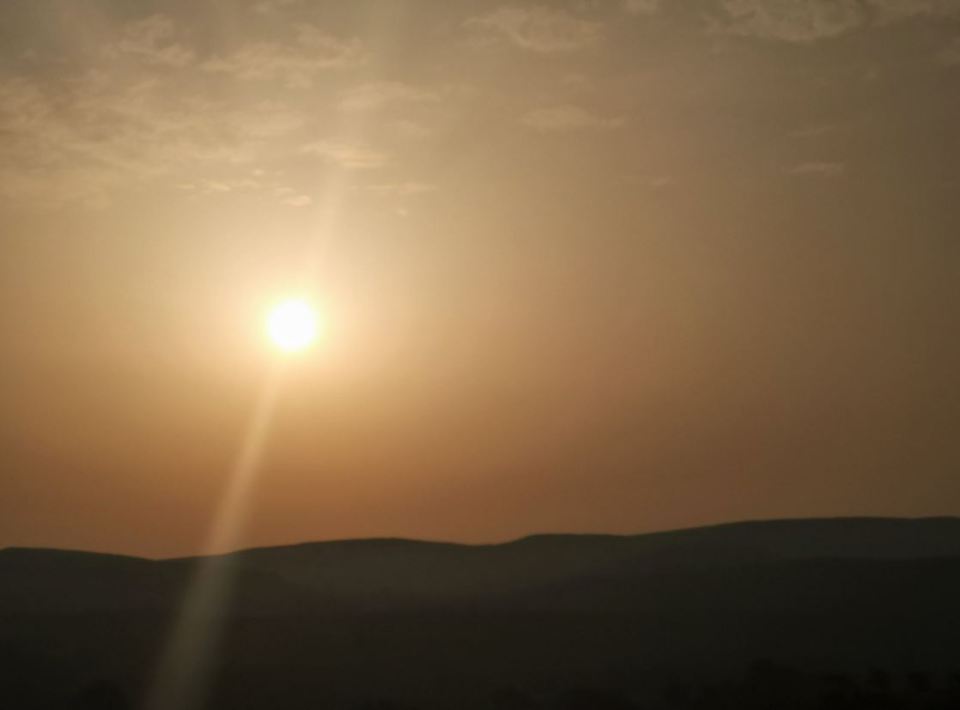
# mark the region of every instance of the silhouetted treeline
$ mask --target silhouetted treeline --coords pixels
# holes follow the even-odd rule
[[[761,661],[754,664],[738,678],[710,681],[678,679],[632,691],[597,687],[577,686],[558,691],[538,692],[514,686],[505,686],[480,699],[467,692],[460,701],[414,703],[401,699],[374,697],[359,701],[318,701],[316,707],[341,708],[345,710],[430,710],[470,708],[489,710],[955,710],[960,707],[960,673],[897,672],[875,669],[865,673],[809,672],[771,661]],[[63,708],[67,710],[132,710],[142,705],[129,690],[110,680],[83,681],[70,691],[61,687],[57,693],[45,692],[41,678],[24,677],[19,685],[4,684],[0,707],[19,710]],[[304,698],[286,698],[281,695],[273,699],[270,710],[282,710],[290,704],[300,708]],[[213,699],[208,706],[212,710],[225,710],[233,705]]]
[[[649,688],[640,698],[621,690],[578,686],[561,692],[538,694],[518,687],[505,687],[493,693],[487,701],[478,703],[476,698],[464,698],[463,704],[449,707],[483,707],[489,710],[953,710],[960,709],[960,672],[934,674],[921,671],[895,673],[882,669],[875,669],[863,674],[834,672],[810,673],[771,661],[759,661],[738,678],[721,682],[675,681],[658,688]],[[422,710],[409,703],[387,699],[377,699],[354,704],[350,710]]]
[[[941,710],[960,708],[960,672],[934,674],[920,671],[894,673],[880,668],[858,674],[836,672],[816,673],[803,671],[771,661],[762,661],[755,664],[738,681],[723,683],[675,683],[665,688],[664,707],[673,710],[734,710],[765,710],[775,708],[779,710]]]
[[[541,695],[514,687],[504,688],[494,693],[484,706],[491,710],[833,710],[960,710],[960,671],[940,674],[920,671],[895,673],[882,669],[875,669],[863,674],[834,672],[810,673],[771,661],[760,661],[747,670],[741,678],[721,682],[675,681],[637,697],[623,691],[600,688],[578,687],[561,692]],[[413,705],[383,699],[356,705],[354,710],[416,710]],[[466,703],[473,706],[475,698]]]

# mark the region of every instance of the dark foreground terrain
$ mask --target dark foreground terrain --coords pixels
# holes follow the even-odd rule
[[[395,540],[359,540],[251,550],[217,559],[231,579],[209,703],[210,708],[380,708],[878,708],[960,708],[960,518],[919,520],[849,519],[754,522],[639,536],[536,536],[501,545],[474,546]],[[210,559],[152,560],[54,550],[8,549],[0,551],[0,708],[139,708],[196,572]]]

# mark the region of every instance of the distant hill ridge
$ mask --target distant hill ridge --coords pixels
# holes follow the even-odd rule
[[[938,556],[960,554],[960,516],[939,516],[919,518],[865,517],[793,518],[742,521],[629,535],[602,533],[538,533],[499,543],[464,543],[396,537],[355,538],[306,542],[243,549],[229,554],[233,556],[306,549],[341,548],[355,549],[381,547],[406,548],[420,547],[438,550],[484,550],[537,545],[551,546],[609,544],[616,546],[639,545],[685,545],[709,540],[722,545],[757,549],[759,543],[778,546],[779,553],[809,553],[814,545],[817,552],[827,555],[888,558],[903,554],[907,556]],[[13,555],[41,553],[66,560],[69,555],[91,559],[98,557],[120,560],[150,559],[114,553],[39,547],[0,547],[0,559]],[[158,562],[180,562],[197,558],[193,556],[151,560]]]
[[[232,566],[236,576],[234,610],[238,613],[329,613],[341,611],[448,609],[554,610],[647,612],[665,605],[711,608],[715,606],[822,606],[838,595],[872,594],[866,587],[880,585],[892,590],[900,579],[903,594],[917,594],[922,581],[960,595],[960,517],[917,518],[847,518],[752,521],[629,536],[560,534],[533,535],[502,544],[474,545],[386,538],[318,542],[244,550],[215,558]],[[0,613],[25,611],[162,610],[175,607],[202,557],[161,560],[47,549],[11,548],[0,551]],[[702,589],[711,589],[711,597],[703,598]],[[792,589],[808,590],[799,597]]]

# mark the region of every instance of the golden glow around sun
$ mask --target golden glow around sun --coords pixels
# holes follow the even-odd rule
[[[272,342],[282,350],[288,352],[295,352],[304,350],[316,339],[318,332],[318,323],[315,311],[306,301],[299,299],[289,299],[278,304],[270,311],[267,321],[267,331]]]

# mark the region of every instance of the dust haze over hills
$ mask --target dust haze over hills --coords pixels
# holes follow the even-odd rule
[[[805,673],[928,673],[943,679],[960,670],[960,616],[955,612],[960,593],[960,518],[900,519],[863,518],[750,522],[637,536],[539,535],[500,545],[477,546],[392,539],[350,540],[248,550],[223,557],[236,584],[226,609],[224,654],[217,662],[213,707],[356,707],[365,700],[390,697],[417,707],[501,707],[493,700],[511,688],[527,699],[559,697],[571,687],[601,688],[656,708],[670,683],[734,677],[765,659]],[[178,607],[202,558],[155,560],[54,550],[9,549],[0,551],[0,636],[5,654],[5,684],[39,674],[62,679],[53,686],[37,681],[33,696],[54,703],[92,681],[107,679],[133,698],[142,693]]]

